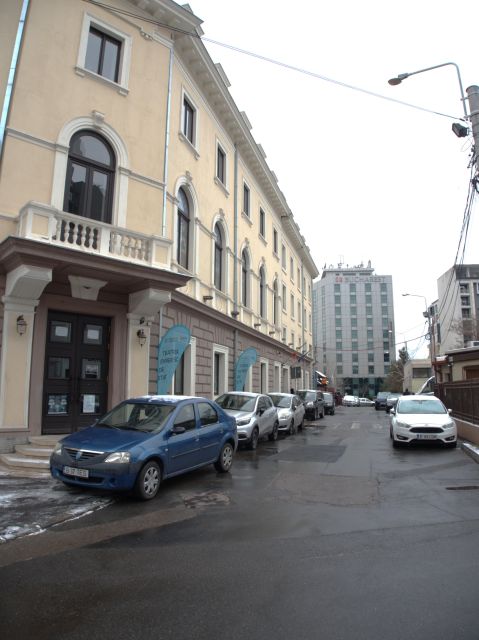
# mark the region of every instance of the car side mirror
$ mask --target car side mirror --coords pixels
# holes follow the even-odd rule
[[[185,433],[186,431],[185,427],[178,425],[176,425],[172,428],[171,433],[173,435],[179,435]]]
[[[447,410],[449,415],[453,414],[452,413],[452,409],[449,409]]]

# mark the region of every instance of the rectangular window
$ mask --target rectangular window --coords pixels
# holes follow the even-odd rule
[[[357,340],[358,336],[358,332],[357,329],[353,329],[352,331],[351,329],[351,339],[353,340]]]
[[[273,228],[273,250],[274,254],[278,255],[278,234],[277,230]]]
[[[342,339],[342,330],[340,329],[338,330],[337,328],[336,333],[336,339]]]
[[[354,375],[358,375],[359,371],[358,365],[353,365],[352,368],[352,374]]]
[[[368,353],[368,362],[374,362],[374,353]]]
[[[213,370],[212,374],[213,384],[213,394],[215,398],[226,391],[228,386],[228,348],[218,344],[213,344]]]
[[[281,255],[281,264],[283,269],[286,270],[286,249],[285,245],[282,245],[281,250],[282,248]]]
[[[357,319],[358,318],[355,317],[351,318],[351,327],[357,327]]]
[[[291,312],[291,316],[294,320],[295,314],[295,303],[294,296],[292,293],[290,297],[290,301],[291,307],[290,305]]]
[[[298,300],[297,307],[297,315],[298,321],[301,325],[301,304]]]
[[[342,354],[337,354],[336,357],[336,362],[338,363],[342,363],[343,359],[342,361]]]
[[[290,277],[293,282],[294,282],[294,261],[293,257],[290,257]]]
[[[334,287],[334,292],[336,293],[340,293],[340,286],[339,284],[335,284]]]
[[[354,284],[350,284],[349,289],[350,289],[350,293],[356,293],[356,285]]]
[[[343,373],[343,368],[340,364],[338,367],[337,365],[337,373],[338,375],[342,375]]]
[[[118,82],[121,50],[122,42],[112,37],[90,25],[85,60],[85,68],[116,83]]]
[[[196,110],[192,104],[185,95],[183,101],[183,117],[182,130],[183,134],[192,145],[195,146],[195,140]]]
[[[374,365],[369,365],[368,368],[368,374],[374,374],[375,372],[375,370]]]
[[[260,235],[264,238],[266,237],[265,228],[265,214],[264,210],[260,207],[259,214],[259,231]]]
[[[352,362],[358,362],[358,353],[354,353],[353,351],[352,356]]]
[[[365,292],[371,292],[371,284],[367,283],[365,285]]]
[[[367,348],[370,350],[373,350],[374,348],[374,342],[368,340],[367,344]]]
[[[336,327],[340,327],[342,326],[342,322],[341,318],[336,318],[335,321],[335,325]]]
[[[218,143],[217,148],[217,157],[216,176],[220,182],[224,185],[226,184],[226,153]]]
[[[351,347],[353,350],[357,350],[358,348],[358,342],[356,341],[352,341],[351,346]]]
[[[338,351],[342,351],[342,341],[336,341],[336,350]]]
[[[250,214],[250,190],[247,184],[243,182],[243,211],[249,218]]]
[[[287,332],[286,328],[283,328],[282,333],[282,340],[285,344],[287,340]]]
[[[284,285],[282,285],[282,305],[283,311],[287,311],[287,295],[286,286]]]

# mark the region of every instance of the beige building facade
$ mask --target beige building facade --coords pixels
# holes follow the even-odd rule
[[[232,100],[223,68],[212,61],[201,40],[201,22],[188,8],[167,0],[112,0],[107,7],[78,0],[7,0],[2,6],[0,50],[0,92],[4,95],[0,166],[0,277],[1,301],[0,402],[0,451],[8,451],[32,435],[68,433],[87,425],[124,397],[156,392],[163,353],[158,347],[167,330],[179,326],[188,330],[189,342],[169,382],[168,391],[212,397],[235,387],[235,367],[243,351],[253,348],[257,358],[248,371],[243,388],[263,392],[310,386],[312,366],[312,281],[319,273],[263,151],[251,135],[249,121]],[[299,367],[301,378],[291,379],[291,370]],[[15,33],[20,45],[16,56]]]

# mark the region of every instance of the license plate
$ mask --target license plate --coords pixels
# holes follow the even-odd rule
[[[437,439],[437,438],[436,434],[417,434],[417,439],[422,440],[433,440]]]
[[[64,474],[67,475],[84,478],[88,478],[89,476],[89,470],[85,469],[73,468],[68,466],[64,466],[63,471]]]

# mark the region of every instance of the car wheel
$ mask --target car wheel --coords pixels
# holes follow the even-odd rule
[[[225,473],[229,471],[233,463],[233,459],[234,451],[232,444],[228,442],[223,445],[217,461],[213,464],[216,470],[221,473]]]
[[[290,425],[289,431],[289,435],[294,435],[296,431],[294,422],[294,418],[293,418]]]
[[[256,450],[258,445],[259,433],[257,427],[255,427],[252,432],[251,438],[249,444],[249,449],[252,450]]]
[[[273,430],[269,435],[268,437],[270,441],[276,441],[278,438],[278,422],[275,422],[273,429]]]
[[[148,500],[152,499],[157,495],[161,481],[161,470],[158,464],[153,461],[148,461],[142,468],[138,474],[135,484],[134,491],[136,496],[142,500]]]

